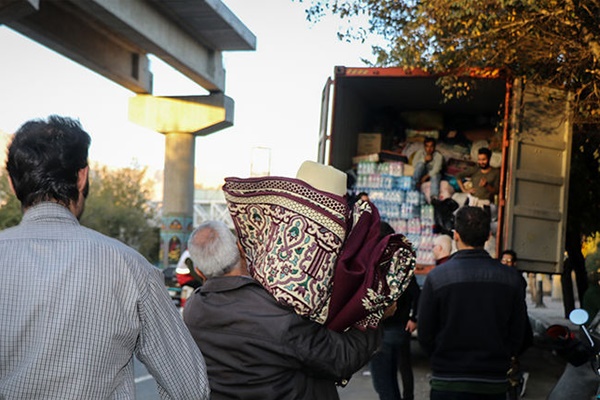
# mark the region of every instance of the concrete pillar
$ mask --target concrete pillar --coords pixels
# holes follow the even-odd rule
[[[160,253],[161,267],[174,266],[187,246],[187,241],[193,229],[194,177],[195,159],[195,137],[216,132],[233,124],[233,100],[220,93],[204,96],[155,97],[148,95],[139,95],[129,100],[129,119],[133,122],[165,134],[165,161]]]
[[[189,236],[193,229],[194,176],[195,154],[195,136],[191,133],[167,132],[165,136],[165,155],[161,239],[161,251],[160,258],[164,266],[176,264],[180,256],[186,248]]]

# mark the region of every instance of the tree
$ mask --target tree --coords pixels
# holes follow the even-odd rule
[[[106,235],[117,239],[136,249],[151,262],[157,262],[160,237],[160,229],[156,220],[156,214],[150,203],[151,188],[149,182],[145,178],[146,169],[126,168],[111,170],[106,167],[99,167],[90,172],[90,191],[87,199],[84,213],[81,219],[82,224]]]
[[[8,175],[5,169],[0,175],[0,230],[16,225],[20,222],[22,215],[20,203],[16,197],[12,192],[9,185]]]
[[[564,87],[574,93],[577,115],[580,120],[600,120],[600,0],[485,0],[481,1],[459,0],[334,0],[330,1],[312,0],[307,9],[308,20],[316,21],[328,11],[348,21],[349,27],[338,35],[344,40],[363,40],[370,34],[380,35],[386,44],[373,49],[376,60],[373,64],[379,66],[398,66],[422,68],[433,72],[476,67],[503,68],[534,83]],[[368,15],[369,27],[357,27],[352,24],[353,17]]]
[[[160,229],[156,220],[156,214],[150,203],[150,185],[145,179],[145,169],[127,168],[115,170],[110,170],[106,167],[98,167],[90,171],[90,192],[85,204],[85,210],[81,219],[81,224],[121,241],[137,250],[151,262],[157,263],[160,237]],[[6,172],[0,175],[0,230],[16,225],[21,221],[22,213],[19,201],[10,190]]]
[[[347,40],[363,40],[369,35],[381,35],[384,44],[372,47],[376,60],[370,65],[381,66],[401,66],[405,68],[419,68],[434,73],[478,67],[501,69],[539,85],[561,87],[573,93],[574,129],[566,245],[571,264],[576,264],[576,270],[584,270],[581,240],[583,235],[595,235],[600,229],[600,193],[596,184],[600,170],[598,132],[600,128],[600,0],[484,0],[480,1],[460,0],[431,0],[425,1],[399,0],[296,0],[307,3],[307,19],[317,21],[325,14],[332,13],[347,21],[347,29],[342,29],[338,37]],[[470,90],[463,82],[450,76],[440,77],[440,83],[448,97],[464,95]],[[356,17],[368,16],[368,26],[355,26]],[[583,289],[586,284],[585,277],[578,277],[578,286]]]

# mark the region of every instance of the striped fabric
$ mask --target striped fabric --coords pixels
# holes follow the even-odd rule
[[[208,399],[209,391],[204,359],[167,294],[161,272],[146,261],[139,253],[117,241],[81,226],[67,208],[53,203],[42,203],[27,210],[20,225],[0,232],[0,375],[0,399],[135,399],[133,355],[143,362],[156,381],[162,399]]]

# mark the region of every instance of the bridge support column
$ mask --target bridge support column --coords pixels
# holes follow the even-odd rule
[[[165,157],[160,254],[161,267],[165,268],[176,264],[187,245],[187,241],[193,229],[194,178],[195,158],[195,136],[209,134],[233,125],[233,101],[221,93],[205,96],[157,97],[146,95],[139,95],[130,99],[129,110],[129,119],[133,122],[165,134]]]
[[[193,229],[194,174],[195,156],[195,136],[191,133],[167,132],[165,136],[165,154],[163,199],[161,233],[161,253],[159,257],[164,266],[176,264],[181,254],[187,247],[187,241]]]

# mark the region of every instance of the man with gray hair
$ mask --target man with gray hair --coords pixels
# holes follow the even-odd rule
[[[341,333],[330,330],[324,326],[299,315],[291,308],[278,303],[270,293],[249,275],[242,249],[233,233],[220,221],[207,221],[196,228],[188,242],[189,252],[200,274],[206,279],[203,285],[192,294],[184,310],[184,320],[205,357],[213,400],[237,398],[273,400],[284,399],[339,399],[335,383],[348,378],[367,362],[378,346],[380,334],[378,330],[368,329],[364,331],[353,328]]]
[[[436,262],[436,266],[442,264],[447,261],[452,253],[453,248],[452,239],[449,235],[444,234],[440,234],[435,237],[433,241],[433,247],[432,251]]]

